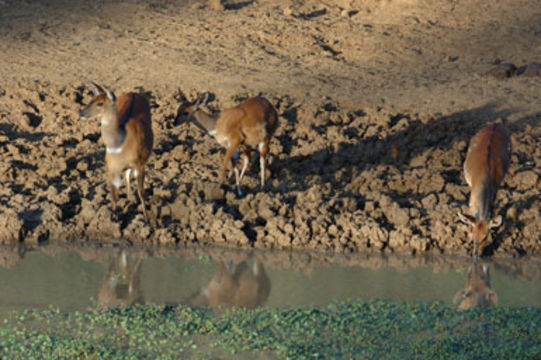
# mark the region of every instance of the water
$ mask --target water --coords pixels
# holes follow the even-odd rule
[[[322,305],[351,298],[417,301],[441,301],[462,308],[484,305],[541,306],[541,261],[537,259],[492,259],[473,264],[471,259],[439,256],[429,257],[406,257],[357,254],[347,255],[295,252],[244,252],[214,248],[204,249],[174,250],[161,249],[156,252],[147,250],[108,248],[77,248],[46,246],[30,251],[0,247],[0,317],[5,317],[10,311],[31,308],[41,309],[53,305],[67,311],[134,303],[181,304],[212,307],[217,311],[233,306],[253,308],[258,306],[279,307],[306,305]]]

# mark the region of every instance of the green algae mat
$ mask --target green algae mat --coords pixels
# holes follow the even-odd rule
[[[215,314],[205,309],[195,309],[184,306],[158,306],[150,305],[66,313],[53,309],[12,313],[0,326],[0,359],[71,359],[76,358],[113,359],[383,359],[541,359],[541,309],[530,307],[500,307],[460,312],[442,303],[416,303],[354,300],[321,307],[303,307],[276,309],[236,310]]]

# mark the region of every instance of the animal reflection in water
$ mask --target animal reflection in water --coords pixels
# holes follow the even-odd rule
[[[474,261],[470,266],[468,270],[466,283],[465,287],[458,292],[453,299],[453,303],[457,305],[459,310],[466,310],[471,308],[496,306],[498,303],[498,298],[495,292],[491,288],[488,267],[482,262],[478,261]]]
[[[206,306],[210,307],[216,311],[226,310],[235,307],[239,307],[251,309],[263,305],[269,297],[271,285],[270,281],[262,264],[259,260],[255,259],[251,265],[247,261],[243,261],[236,265],[229,263],[227,265],[222,261],[216,261],[217,272],[208,284],[186,301],[189,306],[194,306],[199,307]]]
[[[140,284],[140,274],[142,259],[137,257],[135,263],[130,266],[129,260],[125,252],[121,252],[118,256],[110,258],[108,270],[98,293],[97,302],[97,308],[100,309],[117,306],[129,306],[143,303],[143,299]]]

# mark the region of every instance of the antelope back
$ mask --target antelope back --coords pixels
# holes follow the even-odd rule
[[[265,124],[265,129],[267,133],[272,134],[277,126],[277,113],[273,106],[267,99],[263,97],[257,96],[258,97],[253,97],[238,105],[246,112],[245,117],[246,125],[250,126],[254,126],[262,123]]]
[[[110,147],[113,143],[115,147],[122,146],[122,156],[107,156],[107,166],[116,171],[122,171],[124,166],[128,163],[133,165],[138,164],[144,164],[150,155],[153,144],[153,135],[151,122],[150,107],[147,99],[142,95],[135,93],[127,93],[118,97],[116,101],[117,117],[118,124],[114,126],[108,126],[102,125],[102,137],[107,147]]]
[[[148,101],[143,95],[136,93],[125,93],[120,96],[116,99],[115,103],[117,110],[120,126],[125,125],[129,121],[133,119],[142,124],[150,125],[150,106]]]
[[[491,183],[497,186],[501,183],[508,169],[511,150],[511,142],[509,133],[503,125],[499,124],[493,124],[484,127],[471,139],[464,167],[466,178],[471,187],[481,182],[488,178]]]
[[[472,139],[469,146],[468,152],[464,166],[465,176],[468,183],[471,187],[470,206],[471,215],[477,220],[489,220],[491,216],[491,208],[496,192],[497,188],[502,181],[508,169],[511,149],[511,142],[509,134],[503,125],[498,124],[494,124],[483,127]]]
[[[266,99],[262,97],[253,97],[236,106],[223,110],[220,115],[217,125],[217,133],[223,136],[227,136],[241,134],[246,144],[252,146],[258,145],[262,141],[271,137],[277,126],[277,115],[276,111],[270,102]]]

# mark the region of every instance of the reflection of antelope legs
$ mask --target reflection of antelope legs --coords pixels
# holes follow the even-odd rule
[[[475,261],[469,267],[465,286],[454,296],[453,303],[458,305],[458,310],[464,310],[477,307],[488,307],[498,305],[498,298],[495,292],[491,289],[488,269],[486,265],[479,261]]]
[[[120,305],[125,306],[129,306],[143,303],[143,299],[140,287],[140,271],[142,259],[138,258],[132,270],[130,268],[126,254],[123,250],[116,260],[114,256],[110,258],[108,270],[98,293],[97,304],[99,308],[111,307]]]
[[[243,261],[235,266],[228,266],[222,261],[216,261],[217,272],[208,284],[190,298],[188,302],[189,306],[209,306],[215,310],[226,309],[230,308],[234,306],[252,309],[265,303],[270,293],[270,281],[263,266],[256,258],[250,267],[247,262]]]

